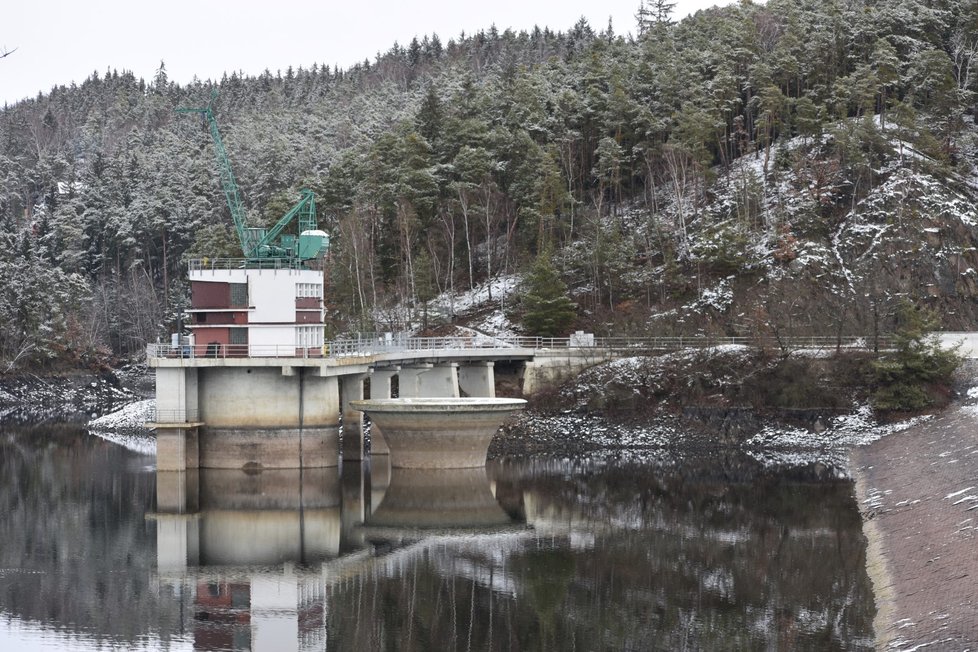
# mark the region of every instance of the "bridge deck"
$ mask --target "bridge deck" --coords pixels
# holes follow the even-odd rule
[[[686,336],[666,337],[623,337],[601,338],[580,334],[567,338],[474,336],[470,337],[421,338],[391,335],[333,340],[319,348],[304,348],[287,345],[256,344],[248,345],[147,345],[147,358],[152,367],[278,366],[327,368],[366,365],[374,367],[417,362],[438,362],[488,360],[527,360],[548,351],[558,352],[562,355],[639,355],[708,347],[737,346],[765,347],[781,350],[870,350],[885,348],[891,344],[886,340],[861,337],[808,336],[791,338]],[[941,341],[950,344],[957,341],[965,342],[966,355],[978,350],[978,335],[963,333],[941,335]]]

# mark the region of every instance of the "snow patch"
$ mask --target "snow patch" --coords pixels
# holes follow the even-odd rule
[[[87,422],[88,428],[93,431],[103,432],[124,429],[141,429],[145,423],[151,421],[155,407],[155,399],[148,399],[129,404],[118,410]]]

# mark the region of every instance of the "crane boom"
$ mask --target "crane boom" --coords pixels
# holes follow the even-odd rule
[[[244,208],[237,183],[210,104],[203,108],[177,108],[177,113],[200,113],[206,119],[214,145],[221,181],[227,204],[232,216],[244,256],[251,261],[281,258],[299,261],[317,258],[325,253],[329,245],[329,237],[317,228],[315,198],[313,192],[304,188],[301,192],[301,199],[270,229],[248,227]],[[282,235],[283,230],[297,217],[299,236]]]
[[[231,213],[243,252],[246,257],[251,257],[252,251],[255,247],[255,239],[247,227],[245,210],[241,198],[238,185],[234,176],[230,161],[219,131],[216,119],[210,106],[202,108],[179,108],[175,110],[179,113],[201,113],[208,123],[215,150],[216,157],[222,185],[228,207]]]

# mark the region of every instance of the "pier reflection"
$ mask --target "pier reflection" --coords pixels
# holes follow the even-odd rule
[[[0,432],[0,561],[0,649],[198,649],[202,650],[411,649],[751,649],[834,650],[872,649],[873,598],[865,568],[865,544],[851,484],[840,471],[820,465],[777,469],[730,450],[678,457],[669,453],[573,460],[542,457],[493,461],[484,473],[412,474],[390,469],[383,458],[326,472],[233,472],[157,473],[152,458],[70,429]]]
[[[157,510],[149,516],[157,525],[157,580],[192,608],[194,647],[200,650],[287,650],[322,649],[325,643],[330,588],[344,586],[364,575],[380,574],[419,554],[419,544],[428,538],[477,533],[488,534],[521,525],[496,500],[485,469],[417,470],[390,468],[388,457],[380,457],[372,465],[355,463],[336,468],[248,472],[235,470],[157,471]]]
[[[492,492],[492,487],[484,468],[444,469],[435,470],[396,468],[390,474],[389,485],[382,500],[366,519],[366,530],[373,536],[398,536],[399,531],[408,538],[421,536],[426,532],[463,532],[492,531],[515,524],[514,518],[502,508]]]

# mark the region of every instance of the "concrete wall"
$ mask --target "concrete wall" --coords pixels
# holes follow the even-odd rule
[[[278,355],[288,355],[288,346],[296,346],[296,330],[294,324],[290,324],[281,326],[249,324],[249,345],[253,346],[252,355],[269,355],[275,353],[270,349],[263,351],[260,346],[266,347],[276,345],[280,347],[284,346],[282,351],[278,351]]]
[[[307,283],[322,284],[323,280],[322,272],[311,270],[247,270],[248,274],[250,304],[255,308],[250,317],[250,321],[261,323],[288,322],[293,320],[295,313],[296,283]]]
[[[269,428],[218,428],[206,426],[201,429],[199,441],[200,467],[210,469],[279,469],[333,467],[339,464],[339,427]]]
[[[604,350],[575,349],[559,351],[537,351],[534,360],[525,363],[522,386],[522,396],[528,396],[545,387],[558,384],[581,373],[585,369],[620,356]]]
[[[338,426],[339,402],[336,377],[321,377],[296,367],[296,375],[284,375],[281,367],[257,367],[249,368],[216,367],[199,369],[199,399],[201,420],[209,426],[227,428],[296,428],[300,426]]]
[[[316,369],[269,367],[249,367],[161,368],[157,368],[157,399],[160,410],[158,418],[167,418],[161,423],[179,423],[199,420],[206,424],[198,430],[163,426],[157,429],[157,465],[159,469],[180,470],[200,466],[206,468],[285,468],[334,466],[338,464],[340,403],[337,377],[315,375]]]

